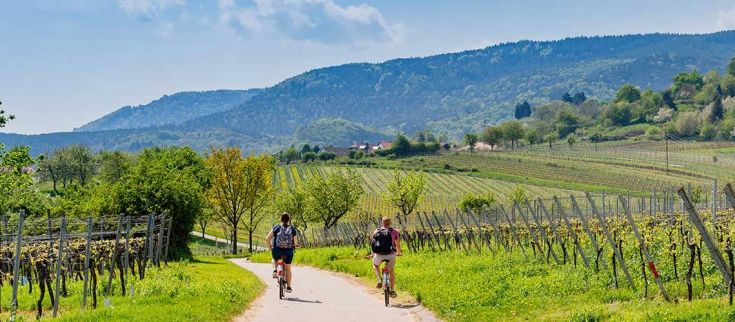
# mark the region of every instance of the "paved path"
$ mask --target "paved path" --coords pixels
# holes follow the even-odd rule
[[[272,278],[272,266],[268,264],[251,263],[246,259],[231,259],[231,261],[249,270],[259,277],[268,287],[262,296],[254,302],[248,310],[234,321],[262,321],[266,322],[279,321],[318,321],[323,322],[340,321],[386,321],[438,321],[428,310],[416,304],[404,299],[398,299],[397,304],[385,308],[380,290],[371,290],[355,281],[348,278],[344,278],[336,274],[309,267],[294,267],[294,292],[286,295],[286,300],[279,300],[277,284]]]
[[[205,233],[203,239],[207,239],[213,241],[217,241],[224,244],[229,245],[227,239],[214,236],[206,234]],[[248,249],[248,244],[246,243],[238,242],[237,245],[239,248]],[[192,231],[190,234],[197,237],[202,238],[202,232]],[[256,251],[263,251],[267,250],[264,247],[260,246],[255,246]]]

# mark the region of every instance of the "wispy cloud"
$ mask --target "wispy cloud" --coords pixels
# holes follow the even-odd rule
[[[219,0],[219,18],[220,24],[249,36],[272,35],[281,35],[291,39],[311,41],[326,43],[369,43],[382,42],[398,43],[402,41],[405,33],[403,25],[399,23],[389,23],[378,9],[367,4],[340,6],[332,0],[253,0],[241,3],[234,0]]]
[[[181,6],[185,4],[185,0],[117,0],[118,6],[126,13],[133,16],[147,20],[154,20],[158,18],[162,10],[177,6]]]
[[[723,29],[735,29],[735,7],[731,8],[732,9],[718,11],[717,18],[717,24],[718,28]]]

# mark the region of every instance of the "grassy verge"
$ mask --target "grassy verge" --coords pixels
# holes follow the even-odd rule
[[[263,285],[253,274],[224,259],[215,257],[199,257],[190,261],[171,263],[164,269],[148,268],[145,280],[134,280],[135,295],[123,297],[120,293],[119,285],[115,281],[112,288],[116,295],[111,297],[111,308],[104,307],[102,294],[98,296],[98,307],[94,309],[81,309],[82,297],[82,282],[69,283],[69,296],[61,299],[59,321],[222,321],[229,320],[243,311],[261,292]],[[21,286],[19,290],[19,320],[24,321],[35,320],[35,303],[38,298],[38,288],[34,284],[34,293],[29,295],[27,286]],[[1,320],[8,320],[11,288],[6,284],[2,289],[3,312],[0,316]],[[52,310],[48,293],[44,301],[44,318],[50,318]],[[101,293],[106,276],[99,281],[98,287]],[[91,305],[92,301],[91,297],[87,299]]]
[[[636,292],[624,287],[617,289],[613,288],[608,272],[597,273],[570,265],[560,266],[546,264],[542,259],[526,259],[520,254],[487,255],[479,256],[456,252],[439,254],[427,252],[419,254],[408,254],[400,258],[397,268],[398,290],[409,293],[442,318],[451,321],[493,321],[522,320],[567,321],[631,320],[636,321],[726,321],[735,319],[735,310],[727,305],[726,297],[715,287],[710,288],[715,294],[689,302],[681,297],[678,304],[667,303],[659,297],[654,284],[649,285],[649,298],[643,298],[642,291]],[[295,258],[296,262],[336,271],[349,273],[363,278],[366,283],[372,283],[373,277],[369,262],[363,258],[364,250],[356,251],[352,248],[300,249]],[[252,260],[268,261],[268,254],[257,254]]]

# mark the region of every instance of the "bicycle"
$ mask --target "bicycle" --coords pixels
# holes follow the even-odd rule
[[[390,270],[388,267],[389,260],[385,259],[383,261],[382,259],[383,266],[381,271],[382,273],[382,287],[384,294],[385,301],[385,305],[387,308],[390,304],[390,295],[391,291],[390,278]]]
[[[276,268],[277,276],[277,281],[279,288],[279,300],[283,300],[284,296],[285,298],[285,293],[284,293],[287,283],[285,275],[284,263],[284,259],[282,256],[281,258],[277,260]]]

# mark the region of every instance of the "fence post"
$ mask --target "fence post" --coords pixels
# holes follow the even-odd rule
[[[162,250],[163,244],[163,236],[165,224],[165,220],[166,218],[165,214],[161,214],[160,219],[160,227],[156,243],[157,247],[156,248],[156,252],[155,256],[156,260],[156,266],[160,268],[160,258]]]
[[[90,216],[87,220],[87,231],[85,252],[84,271],[83,296],[82,300],[82,304],[86,309],[87,303],[87,299],[89,276],[89,265],[91,253],[90,249],[91,247],[92,232],[93,226],[93,221]]]
[[[735,191],[734,193],[731,183],[726,183],[724,189],[725,198],[727,206],[731,208],[735,208]]]
[[[687,212],[691,223],[695,226],[707,248],[715,264],[721,273],[724,279],[726,285],[730,285],[732,278],[721,254],[708,233],[690,200],[685,190],[683,188],[678,190],[678,194],[685,206],[686,212]]]
[[[55,294],[53,306],[53,317],[57,316],[59,306],[60,286],[61,276],[61,272],[63,253],[63,249],[65,241],[66,227],[66,220],[64,215],[62,215],[61,220],[59,245],[57,253],[56,279],[55,284]]]
[[[533,213],[529,214],[534,220],[536,224],[538,229],[542,236],[548,248],[549,253],[551,254],[556,264],[560,264],[559,260],[553,249],[552,245],[545,230],[542,225],[541,222],[537,216]],[[532,208],[528,199],[525,200],[526,205],[529,210],[532,209]]]
[[[573,239],[575,246],[581,257],[586,268],[590,268],[589,262],[586,256],[582,247],[579,242],[579,239],[570,222],[565,211],[563,209],[560,201],[557,196],[553,196],[553,201],[557,208],[560,215],[565,223],[567,228]]]
[[[620,263],[623,270],[626,276],[628,282],[632,289],[637,291],[636,287],[630,275],[626,264],[625,263],[624,259],[617,246],[617,243],[612,236],[607,228],[607,224],[604,218],[598,212],[595,203],[591,200],[591,196],[588,191],[586,193],[587,198],[590,199],[590,204],[593,213],[597,216],[600,226],[610,245],[613,249],[615,255]]]
[[[567,253],[565,250],[565,244],[558,232],[557,227],[553,219],[550,215],[542,199],[538,198],[537,200],[539,205],[540,210],[547,219],[552,230],[552,233],[557,241],[559,243],[563,250],[564,261],[566,262],[567,258]]]
[[[713,223],[716,227],[717,221],[717,208],[718,191],[717,180],[716,178],[713,182],[712,195],[712,200],[711,209],[712,213]]]
[[[129,240],[130,236],[131,224],[131,216],[127,216],[126,225],[125,241],[124,256],[124,273],[126,277],[128,276],[129,262],[129,246],[130,241]],[[122,285],[123,289],[125,289],[127,285]],[[128,281],[127,277],[125,281]]]
[[[536,246],[532,246],[532,250],[536,248],[533,247],[539,247],[539,252],[543,253],[543,251],[540,247],[540,243],[536,234],[533,230],[531,226],[529,221],[527,219],[521,208],[515,200],[513,203],[513,207],[514,211],[518,213],[526,227],[529,231],[530,236],[531,235],[533,242]]]
[[[11,303],[11,321],[15,321],[16,312],[18,307],[18,300],[17,298],[19,273],[20,269],[20,258],[23,226],[25,214],[25,210],[20,210],[19,216],[17,236],[16,241],[13,268],[14,266],[13,277],[12,302]]]
[[[166,266],[169,259],[168,252],[170,243],[170,239],[172,226],[173,217],[169,218],[168,219],[168,224],[166,236],[166,240],[164,252],[164,262]],[[305,238],[303,238],[303,242],[305,246],[308,246],[307,241],[302,231],[301,235]]]
[[[624,200],[622,196],[618,196],[618,198],[623,207],[626,217],[633,231],[635,236],[639,242],[642,251],[646,257],[648,263],[648,267],[654,277],[655,281],[659,288],[663,297],[664,297],[666,301],[670,301],[669,296],[661,280],[659,273],[657,272],[655,264],[643,237],[639,232],[629,208],[626,200]]]
[[[108,279],[107,284],[105,290],[105,296],[110,297],[110,291],[113,273],[116,260],[115,260],[118,254],[118,250],[120,239],[120,237],[124,215],[120,214],[119,216],[114,247],[112,253],[111,261],[109,269]]]

